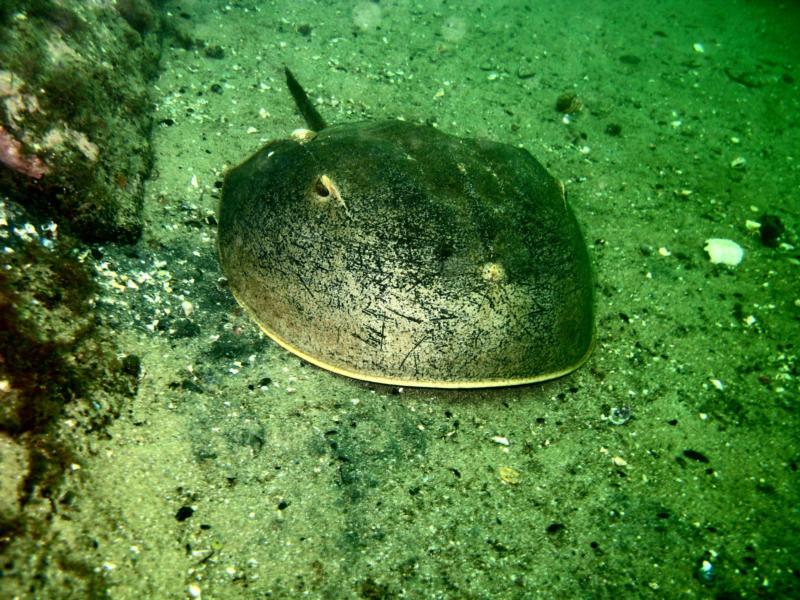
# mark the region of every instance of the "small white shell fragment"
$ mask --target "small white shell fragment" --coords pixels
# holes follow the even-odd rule
[[[258,129],[252,126],[250,127],[248,127],[246,131],[247,134],[254,134],[258,132]]]
[[[704,53],[705,51],[704,47],[702,43],[694,43],[693,46],[694,51],[698,53]]]
[[[760,230],[761,224],[760,222],[747,219],[745,222],[745,226],[747,230],[752,232]]]
[[[316,132],[303,128],[299,128],[292,131],[290,137],[296,141],[301,143],[306,142],[312,140],[316,136]]]
[[[495,443],[506,446],[509,446],[510,444],[509,440],[506,437],[502,436],[494,436],[492,439]]]
[[[714,378],[713,378],[709,380],[714,387],[718,390],[720,391],[724,390],[724,385],[722,381],[718,379]]]
[[[705,241],[704,249],[709,256],[711,262],[715,264],[724,264],[730,266],[736,266],[743,260],[744,249],[731,239],[711,238]]]
[[[661,246],[658,250],[659,255],[666,257],[671,256],[671,252],[665,247]]]
[[[199,183],[196,175],[192,175],[190,182],[190,184],[193,188],[197,188],[199,185]]]
[[[738,156],[733,159],[730,164],[731,168],[736,168],[734,169],[742,168],[744,167],[746,163],[746,159],[742,156]]]
[[[183,300],[181,303],[181,307],[184,314],[188,319],[192,314],[194,308],[192,303],[187,300]]]
[[[611,460],[614,465],[622,467],[627,465],[627,461],[625,461],[625,459],[620,456],[613,456]]]

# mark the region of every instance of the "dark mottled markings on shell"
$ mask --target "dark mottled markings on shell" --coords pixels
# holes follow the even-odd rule
[[[503,144],[450,136],[430,127],[390,121],[327,127],[311,139],[273,141],[226,176],[219,218],[219,260],[236,298],[272,339],[313,364],[354,378],[398,385],[469,388],[521,384],[554,378],[574,370],[585,361],[593,346],[594,319],[591,269],[585,243],[560,185],[527,151]]]

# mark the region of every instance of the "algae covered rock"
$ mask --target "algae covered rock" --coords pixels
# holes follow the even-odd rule
[[[0,50],[0,189],[13,199],[45,213],[86,240],[135,241],[140,234],[143,184],[151,168],[150,131],[151,127],[149,79],[155,75],[160,50],[156,32],[158,22],[147,2],[109,2],[89,3],[67,0],[57,3],[44,0],[36,3],[23,2],[11,3],[0,16],[2,27]]]

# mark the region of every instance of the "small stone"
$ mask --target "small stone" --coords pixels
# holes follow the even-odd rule
[[[562,94],[557,98],[555,107],[558,112],[565,114],[575,114],[579,112],[583,105],[582,103],[575,93],[568,92],[563,94]]]
[[[709,256],[711,262],[715,264],[724,264],[730,266],[736,266],[741,263],[745,251],[735,242],[729,239],[711,238],[705,241],[704,249]]]
[[[622,425],[626,423],[630,419],[632,415],[630,407],[612,407],[609,414],[608,419],[613,425]]]
[[[214,59],[223,59],[225,56],[225,52],[223,48],[217,44],[213,46],[209,46],[204,49],[204,53],[206,57]]]
[[[184,521],[191,517],[194,513],[194,509],[189,506],[182,506],[176,513],[175,518],[180,522]]]
[[[521,479],[521,474],[516,470],[510,467],[506,466],[501,466],[498,471],[500,479],[505,483],[511,485],[516,485],[520,483]]]
[[[730,164],[731,168],[738,169],[743,169],[746,164],[746,160],[743,156],[738,156],[732,160]]]
[[[759,231],[761,227],[761,223],[748,219],[745,222],[745,227],[748,231],[752,232]]]
[[[517,77],[520,79],[528,79],[534,77],[536,73],[531,67],[520,65],[517,70]]]

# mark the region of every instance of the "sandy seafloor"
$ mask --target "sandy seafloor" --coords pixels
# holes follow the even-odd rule
[[[791,2],[632,2],[254,1],[188,1],[167,3],[172,17],[190,24],[194,36],[225,51],[222,58],[176,48],[167,49],[157,89],[156,170],[147,192],[145,237],[136,248],[103,247],[101,315],[113,324],[121,350],[141,356],[143,370],[139,392],[69,484],[81,498],[54,526],[103,577],[111,598],[426,598],[787,597],[800,595],[800,431],[798,369],[800,298],[798,261],[800,9]],[[291,66],[329,122],[398,118],[435,124],[443,131],[524,146],[563,181],[589,245],[597,280],[597,347],[587,365],[563,379],[519,388],[456,392],[366,385],[308,366],[267,340],[236,304],[221,279],[215,251],[215,212],[223,173],[266,143],[303,125],[282,82],[282,66]],[[703,249],[706,238],[732,238],[746,251],[738,268],[711,264]],[[746,224],[766,213],[779,216],[786,227],[781,246],[770,248]],[[575,92],[583,107],[565,123],[554,102],[564,92]]]

